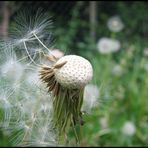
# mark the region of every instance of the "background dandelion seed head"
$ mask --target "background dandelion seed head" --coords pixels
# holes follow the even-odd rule
[[[136,128],[133,122],[129,121],[125,122],[122,128],[122,133],[125,135],[129,136],[133,136],[135,133],[136,132]]]
[[[107,27],[108,27],[110,31],[115,32],[120,32],[124,27],[124,25],[120,17],[118,16],[114,16],[110,18],[109,19],[107,22]]]
[[[119,41],[117,40],[105,37],[104,37],[100,39],[99,40],[97,44],[97,47],[98,51],[102,54],[108,54],[114,52],[118,52],[116,51],[120,50],[121,45]]]

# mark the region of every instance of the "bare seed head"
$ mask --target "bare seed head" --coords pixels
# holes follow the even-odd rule
[[[83,125],[83,121],[82,117],[81,108],[83,101],[83,97],[84,89],[85,85],[91,81],[93,74],[93,69],[89,61],[82,57],[74,55],[68,55],[62,57],[54,63],[51,67],[47,65],[43,65],[40,72],[41,80],[45,83],[47,83],[48,91],[48,92],[52,92],[54,97],[53,101],[54,117],[54,123],[56,127],[57,127],[59,131],[59,135],[66,132],[66,128],[67,128],[69,121],[72,126],[76,124],[78,124]],[[49,60],[51,59],[49,55]]]
[[[91,65],[89,61],[82,57],[74,55],[68,55],[59,59],[56,63],[56,65],[57,65],[66,61],[66,65],[65,63],[60,69],[55,69],[55,77],[57,81],[58,82],[64,87],[72,89],[76,89],[84,87],[85,85],[91,81],[93,74],[93,70]]]

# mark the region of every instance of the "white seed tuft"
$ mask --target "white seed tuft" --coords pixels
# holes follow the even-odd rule
[[[65,61],[67,62],[66,64],[59,69],[56,69],[55,72],[55,77],[57,81],[58,82],[64,87],[72,89],[75,89],[83,87],[88,83],[91,81],[93,74],[93,70],[91,65],[89,61],[82,57],[74,55],[67,55],[69,56],[65,56],[59,59],[56,64],[59,64]]]

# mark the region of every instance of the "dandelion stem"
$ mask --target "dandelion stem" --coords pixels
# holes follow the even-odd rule
[[[81,140],[82,141],[83,134],[83,130],[81,125],[79,125],[79,139],[81,143],[82,144]],[[80,146],[82,146],[81,144]]]
[[[77,143],[78,141],[78,145],[80,143],[77,133],[77,132],[74,126],[74,122],[72,118],[71,121],[74,132],[76,140]]]

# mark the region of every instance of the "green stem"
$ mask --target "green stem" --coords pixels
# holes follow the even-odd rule
[[[72,117],[71,119],[72,126],[75,136],[77,145],[78,144],[80,144],[80,141],[76,130],[74,124]]]
[[[111,38],[114,39],[116,38],[116,33],[114,32],[111,33]]]
[[[66,135],[62,134],[59,136],[59,141],[58,139],[59,142],[60,147],[61,146],[65,146],[65,136]]]

